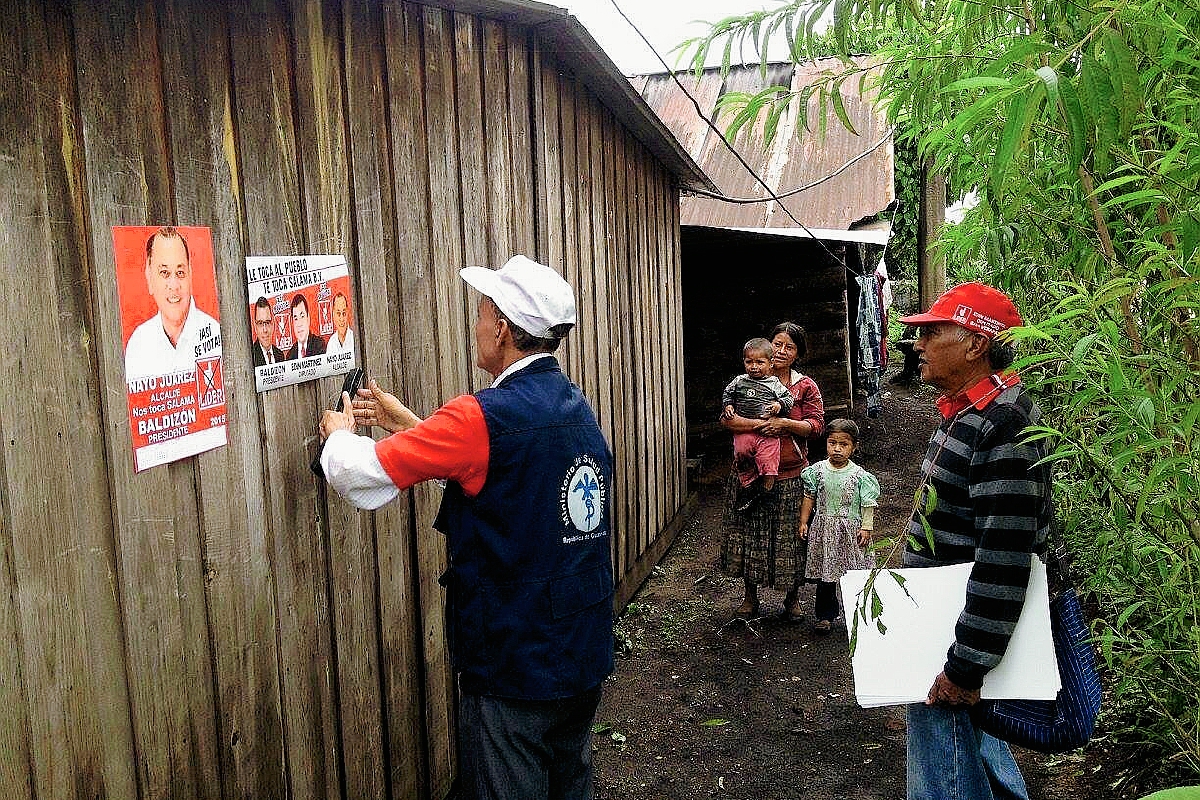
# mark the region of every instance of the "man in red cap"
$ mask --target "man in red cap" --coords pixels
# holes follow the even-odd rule
[[[1051,520],[1051,478],[1041,442],[1023,442],[1022,430],[1039,422],[1041,413],[1014,372],[1006,371],[1014,359],[1013,347],[999,334],[1023,323],[1009,296],[979,283],[965,283],[946,291],[926,313],[903,318],[902,322],[919,326],[916,344],[921,378],[944,391],[937,403],[944,419],[932,437],[921,472],[936,495],[936,506],[925,518],[932,531],[934,548],[929,549],[925,529],[915,513],[910,523],[904,566],[923,567],[975,562],[967,588],[966,605],[955,626],[955,640],[925,702],[908,706],[908,800],[974,800],[978,798],[1028,798],[1027,788],[1007,745],[975,728],[968,709],[979,700],[984,675],[1001,662],[1023,606],[1031,565],[1031,553],[1042,551]]]

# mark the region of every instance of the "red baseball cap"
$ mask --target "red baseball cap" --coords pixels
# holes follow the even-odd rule
[[[977,282],[968,282],[949,289],[935,300],[928,312],[901,318],[900,322],[913,325],[922,325],[943,322],[952,323],[983,334],[990,338],[1011,327],[1021,326],[1023,322],[1012,300],[1001,291]]]

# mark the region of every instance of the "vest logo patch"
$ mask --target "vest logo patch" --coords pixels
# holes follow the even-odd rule
[[[577,458],[568,470],[560,487],[560,503],[561,517],[564,524],[569,524],[582,533],[587,534],[594,532],[601,524],[606,503],[607,488],[604,484],[599,464],[591,456],[585,455]],[[564,537],[564,543],[568,543],[590,537]],[[595,535],[604,535],[603,531]]]

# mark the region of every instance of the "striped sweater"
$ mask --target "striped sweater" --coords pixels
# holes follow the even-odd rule
[[[931,553],[919,518],[910,522],[910,541],[903,558],[905,567],[928,567],[975,561],[967,587],[966,605],[955,626],[955,637],[944,668],[947,677],[965,689],[979,689],[985,674],[998,664],[1005,652],[1023,605],[1030,572],[1030,553],[1042,551],[1052,516],[1050,471],[1047,465],[1033,466],[1046,454],[1041,443],[1021,444],[1022,430],[1040,419],[1041,412],[1017,380],[1010,380],[1009,386],[990,391],[976,403],[944,420],[932,437],[922,469],[936,493],[936,506],[926,518],[933,532],[934,548]]]

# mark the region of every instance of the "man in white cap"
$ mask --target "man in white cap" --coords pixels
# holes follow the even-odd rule
[[[481,293],[475,330],[477,365],[496,378],[490,388],[451,400],[423,421],[372,380],[356,399],[342,397],[347,412],[325,411],[321,419],[322,467],[330,486],[359,508],[377,508],[418,482],[434,478],[448,481],[435,527],[447,536],[450,566],[440,582],[447,587],[448,636],[459,688],[458,726],[459,796],[466,798],[592,798],[591,729],[603,679],[612,671],[612,574],[609,545],[612,456],[585,397],[564,375],[552,354],[577,319],[572,289],[554,270],[517,255],[498,270],[467,266],[459,274]],[[379,425],[393,434],[380,442],[354,434],[356,423]]]
[[[907,706],[907,793],[909,800],[1028,800],[1028,791],[1007,744],[975,728],[969,708],[979,701],[982,678],[1002,660],[1024,603],[1031,567],[1031,553],[1043,550],[1051,520],[1051,478],[1042,441],[1026,442],[1023,429],[1040,421],[1041,412],[1010,367],[1015,353],[1001,333],[1023,322],[1010,298],[995,288],[973,282],[953,287],[935,300],[928,312],[900,319],[904,323],[919,326],[915,347],[922,379],[945,392],[936,402],[944,420],[932,437],[922,468],[926,483],[934,492],[936,504],[922,521],[914,512],[903,562],[906,567],[929,567],[974,562],[966,591],[966,602],[942,671],[935,678],[925,702]]]

